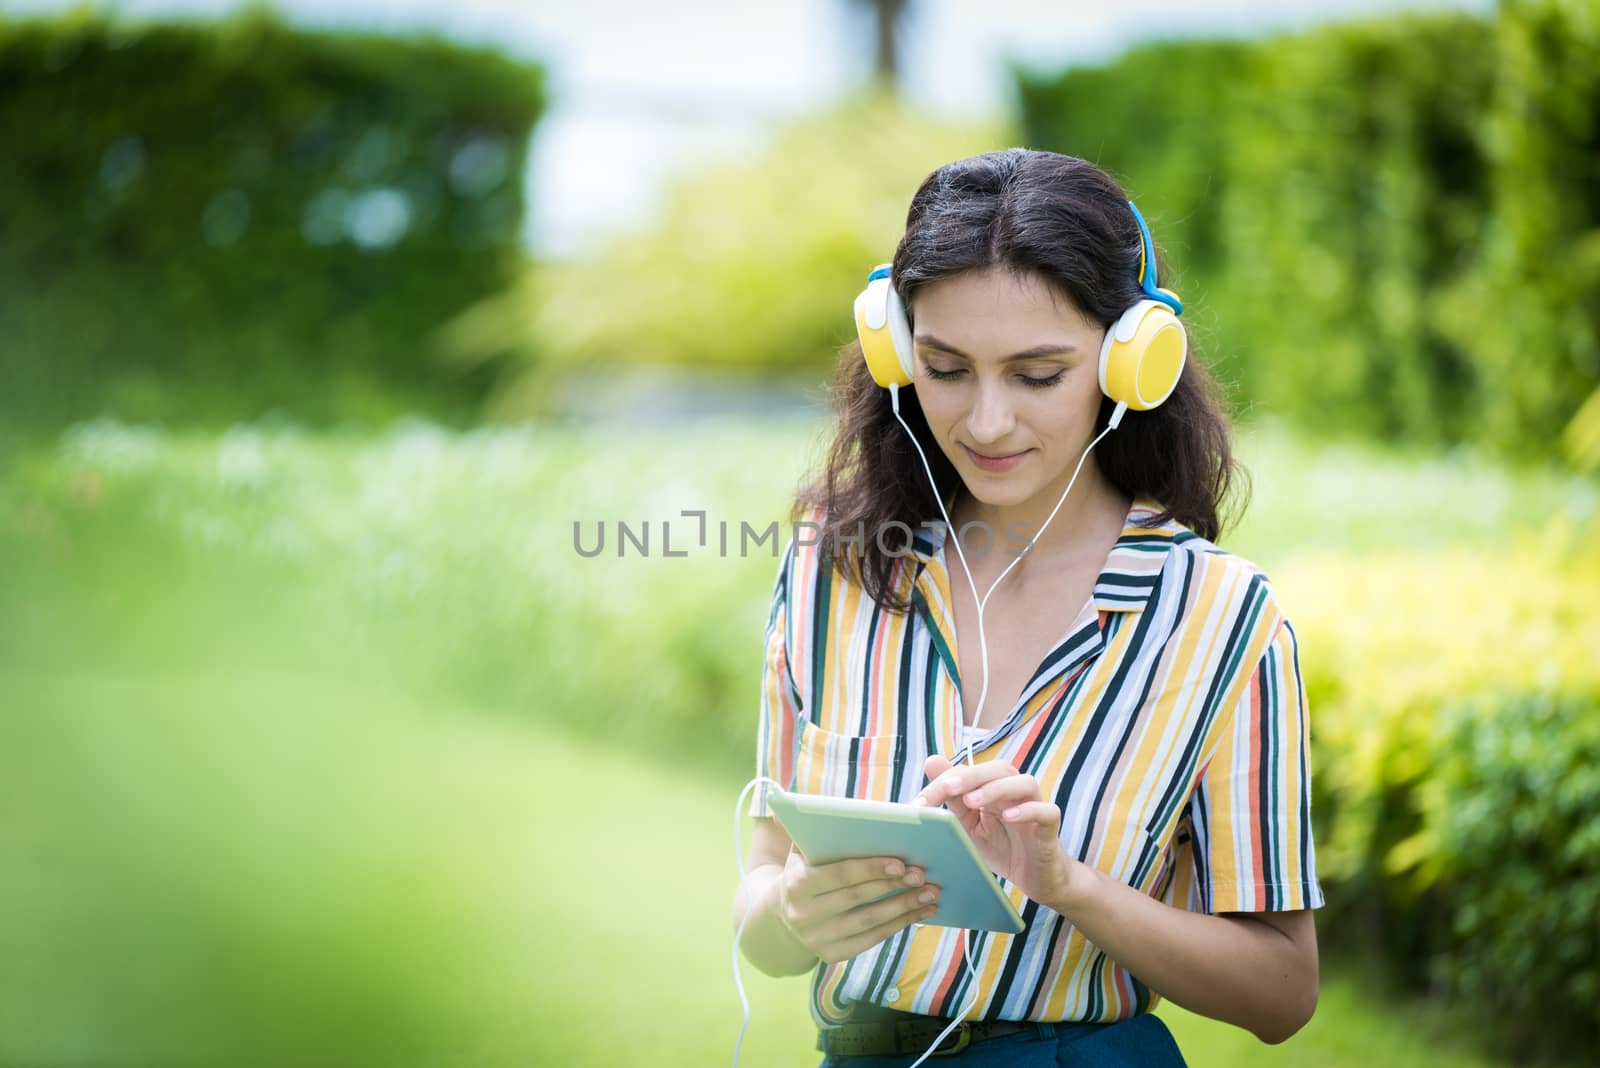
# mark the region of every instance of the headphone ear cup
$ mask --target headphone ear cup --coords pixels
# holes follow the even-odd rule
[[[863,356],[875,382],[881,387],[908,386],[912,384],[911,335],[906,311],[890,279],[885,275],[870,278],[867,286],[854,301],[854,315]],[[880,267],[872,273],[877,275],[886,268]]]
[[[1106,332],[1099,359],[1099,385],[1108,398],[1133,410],[1151,410],[1165,401],[1179,382],[1187,355],[1187,336],[1181,321],[1166,304],[1153,300],[1141,300],[1126,310]]]

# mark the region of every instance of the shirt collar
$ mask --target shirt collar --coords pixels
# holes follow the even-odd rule
[[[1124,521],[1124,528],[1102,568],[1093,593],[1096,610],[1119,612],[1141,612],[1155,587],[1169,551],[1176,539],[1188,529],[1174,519],[1156,526],[1140,525],[1162,511],[1162,506],[1150,497],[1140,496],[1134,500]],[[925,567],[938,572],[941,586],[948,589],[948,576],[943,550],[948,532],[948,525],[940,518],[923,525],[915,532],[908,553]],[[947,511],[954,501],[946,501]]]

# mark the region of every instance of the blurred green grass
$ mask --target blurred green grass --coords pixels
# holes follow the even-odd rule
[[[729,973],[733,806],[753,745],[754,673],[774,565],[769,556],[582,560],[572,549],[572,522],[676,519],[683,508],[758,526],[783,518],[786,493],[815,446],[816,424],[798,421],[617,435],[534,427],[452,434],[410,423],[383,435],[310,435],[271,426],[174,436],[109,423],[80,427],[58,442],[11,451],[0,482],[0,666],[8,688],[0,750],[0,1063],[150,1064],[699,1064],[731,1055],[739,1008]],[[1269,569],[1297,557],[1422,541],[1490,548],[1553,522],[1588,523],[1594,487],[1553,471],[1507,472],[1465,454],[1427,458],[1313,450],[1266,430],[1243,439],[1256,479],[1256,505],[1236,544]],[[1316,1020],[1284,1048],[1265,1047],[1244,1032],[1164,1007],[1193,1064],[1491,1064],[1440,1051],[1450,1021],[1330,970]],[[755,1012],[744,1064],[815,1064],[803,980],[771,980],[745,968]]]

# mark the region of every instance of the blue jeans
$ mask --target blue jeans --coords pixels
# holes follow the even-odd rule
[[[1095,1027],[1061,1026],[1041,1022],[1035,1028],[973,1043],[959,1054],[929,1057],[922,1068],[946,1064],[990,1068],[1185,1068],[1186,1064],[1176,1042],[1162,1020],[1153,1014],[1145,1013],[1117,1023]],[[843,1056],[832,1054],[825,1056],[818,1068],[908,1068],[920,1055],[920,1051],[901,1055]]]

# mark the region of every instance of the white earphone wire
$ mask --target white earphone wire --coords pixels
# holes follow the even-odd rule
[[[988,600],[998,585],[1032,547],[1057,513],[1072,489],[1090,450],[1108,433],[1118,426],[1127,407],[1125,403],[1119,403],[1107,425],[1085,448],[1064,491],[1040,529],[995,580],[981,599],[952,520],[945,508],[925,453],[900,412],[898,400],[898,384],[889,387],[892,411],[916,449],[946,525],[946,544],[953,544],[963,566],[974,601],[978,608],[978,628],[982,682],[971,727],[975,728],[982,711],[989,683],[986,636],[982,617]],[[963,1020],[976,1003],[979,993],[979,985],[973,964],[969,929],[963,929],[964,962],[970,979],[972,999],[966,1003],[923,1055],[912,1064],[910,1068],[918,1068]],[[958,737],[957,742],[968,765],[975,766],[972,755],[976,739],[964,742]],[[962,724],[967,726],[963,709]]]
[[[1090,450],[1120,422],[1121,410],[1126,406],[1120,405],[1105,429],[1090,442],[1081,455],[1067,486],[1039,531],[993,582],[981,599],[957,532],[940,496],[925,453],[900,412],[898,401],[898,385],[890,385],[892,412],[905,430],[918,454],[933,489],[935,500],[946,523],[946,544],[953,544],[960,559],[975,603],[978,607],[978,623],[981,667],[983,679],[972,726],[976,727],[976,720],[981,713],[989,681],[986,640],[983,624],[983,613],[988,600],[998,585],[1032,548],[1059,510],[1072,489]],[[965,747],[969,765],[971,745]]]
[[[742,1019],[734,1050],[733,1068],[738,1068],[741,1049],[750,1021],[750,1004],[742,981],[739,957],[739,945],[747,923],[755,910],[755,902],[747,899],[745,910],[735,934],[732,953],[732,962],[734,981],[739,994],[742,1010]],[[771,783],[781,794],[783,785],[770,777],[758,776],[748,782],[742,790],[736,805],[734,817],[734,835],[736,862],[740,875],[740,885],[743,886],[748,876],[745,866],[744,851],[742,840],[742,824],[744,803],[752,788],[764,782]]]
[[[1119,425],[1128,405],[1119,402],[1105,429],[1086,446],[1063,493],[1040,529],[995,580],[981,599],[957,532],[941,498],[926,455],[899,410],[898,385],[890,385],[891,409],[916,449],[946,525],[946,541],[954,544],[978,610],[978,626],[982,680],[972,727],[981,714],[989,683],[986,636],[983,624],[983,614],[989,598],[998,585],[1032,547],[1059,510],[1073,487],[1090,450],[1108,433]],[[970,929],[962,929],[962,940],[965,965],[969,976],[972,996],[930,1046],[909,1068],[919,1068],[962,1022],[975,1005],[980,994],[976,971],[973,965]],[[735,984],[741,1001],[742,1019],[734,1050],[733,1068],[738,1068],[743,1043],[750,1021],[750,1005],[742,980],[739,959],[739,945],[747,923],[754,911],[755,902],[748,900],[733,941],[732,965]],[[752,789],[765,781],[782,792],[783,785],[767,776],[757,776],[744,786],[735,807],[734,834],[736,861],[742,886],[749,876],[745,869],[742,824],[744,802]],[[963,759],[971,766],[975,766],[972,756],[975,739],[961,745]],[[964,727],[966,717],[963,709],[962,722]]]

